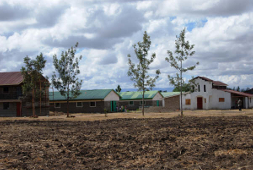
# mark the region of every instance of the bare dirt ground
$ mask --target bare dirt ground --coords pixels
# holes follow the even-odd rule
[[[110,114],[106,119],[103,115],[96,114],[97,118],[83,117],[77,113],[75,118],[65,118],[65,115],[52,118],[46,117],[37,119],[31,118],[5,119],[0,122],[0,169],[143,169],[253,169],[253,118],[250,110],[246,110],[237,116],[238,112],[234,111],[220,112],[218,111],[208,112],[206,116],[202,116],[200,111],[191,111],[183,118],[178,117],[178,112],[162,115],[146,114],[145,119],[138,113],[124,113],[125,118],[119,115]],[[90,119],[94,121],[82,121]],[[156,119],[148,117],[158,117]],[[207,115],[214,114],[214,116]]]
[[[141,119],[146,118],[169,118],[176,117],[180,115],[179,111],[175,112],[161,113],[145,113],[145,115],[143,118],[141,111],[137,111],[139,112],[133,112],[127,113],[123,112],[115,113],[108,113],[106,118],[104,114],[95,114],[93,113],[89,114],[85,113],[85,114],[81,113],[71,114],[74,118],[66,118],[66,114],[50,112],[50,116],[38,116],[40,117],[35,119],[41,121],[85,121],[106,120],[110,119],[127,118],[132,118],[136,119],[141,118]],[[249,116],[249,117],[253,116],[253,109],[243,109],[243,111],[233,110],[188,110],[184,111],[184,116],[186,117],[190,116],[199,117],[220,116]],[[34,121],[34,119],[33,118],[25,117],[0,117],[0,121],[4,121],[8,120],[12,121],[19,120],[23,120]]]

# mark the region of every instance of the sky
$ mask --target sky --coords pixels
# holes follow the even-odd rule
[[[231,87],[238,86],[242,88],[253,87],[253,0],[248,0],[133,0],[15,0],[0,0],[0,72],[20,71],[24,57],[28,56],[33,59],[42,52],[47,62],[43,74],[50,77],[55,69],[52,62],[55,53],[59,59],[62,52],[79,42],[76,56],[83,56],[80,65],[80,73],[79,78],[83,80],[82,89],[115,89],[118,84],[124,89],[134,89],[133,83],[127,75],[128,67],[128,53],[132,56],[133,61],[137,61],[134,52],[133,45],[141,41],[145,30],[150,37],[152,42],[149,54],[156,53],[156,58],[150,66],[149,74],[155,77],[155,70],[160,69],[161,74],[156,83],[156,89],[172,88],[168,80],[168,75],[174,76],[177,72],[165,59],[168,55],[167,50],[174,51],[176,37],[185,27],[186,31],[186,40],[195,45],[194,49],[196,53],[183,63],[184,67],[190,66],[198,62],[200,63],[195,70],[184,73],[184,80],[188,80],[193,76],[203,76],[226,83]]]

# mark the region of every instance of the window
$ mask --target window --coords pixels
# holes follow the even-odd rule
[[[187,105],[191,105],[191,99],[185,99],[185,104]]]
[[[142,105],[142,101],[140,101],[140,105]],[[144,101],[144,105],[146,105],[146,101]]]
[[[204,98],[204,103],[206,103],[206,98]]]
[[[9,88],[7,87],[3,87],[3,93],[9,93]]]
[[[206,92],[206,85],[204,85],[204,92]]]
[[[225,102],[225,99],[223,98],[219,98],[219,102]]]
[[[3,110],[5,110],[9,109],[9,102],[4,102],[3,105]]]
[[[129,105],[132,106],[134,105],[134,101],[129,101]]]
[[[54,106],[56,108],[61,108],[61,104],[59,103],[55,103]]]
[[[192,85],[192,91],[195,92],[195,87],[196,86]]]
[[[83,103],[81,102],[76,102],[76,107],[83,107]]]
[[[90,107],[96,107],[96,102],[90,102]]]
[[[200,85],[198,85],[198,92],[200,92]]]

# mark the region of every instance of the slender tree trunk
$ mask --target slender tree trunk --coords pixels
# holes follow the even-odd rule
[[[35,91],[34,93],[34,89],[33,87],[32,94],[32,105],[33,117],[35,117],[35,106],[34,102],[35,94],[34,96]]]
[[[142,101],[142,114],[144,117],[144,94],[145,92],[143,88]]]
[[[38,115],[41,115],[41,80],[40,83],[40,114]]]
[[[180,85],[180,100],[181,104],[180,105],[181,117],[183,117],[183,114],[182,103],[183,105],[182,100],[182,61],[181,59],[181,64],[180,75],[180,79],[181,77],[180,82],[181,80]]]
[[[69,83],[68,85],[67,98],[67,117],[69,117]]]

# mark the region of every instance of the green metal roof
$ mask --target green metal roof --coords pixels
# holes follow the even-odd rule
[[[168,97],[178,95],[181,93],[179,92],[162,92],[160,93],[164,96],[162,97]]]
[[[73,99],[70,100],[92,100],[99,99],[103,100],[111,91],[115,91],[112,89],[97,89],[95,90],[81,90],[81,93],[77,98]],[[49,100],[52,101],[57,101],[66,100],[66,98],[59,93],[61,92],[54,92],[54,95],[53,92],[50,92],[49,95]]]
[[[123,92],[117,93],[121,96],[121,100],[135,100],[142,99],[142,92],[138,91],[136,92]],[[158,92],[159,91],[146,91],[144,94],[144,99],[153,99],[154,97]]]

